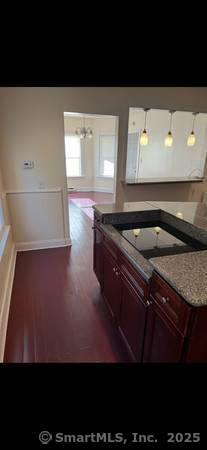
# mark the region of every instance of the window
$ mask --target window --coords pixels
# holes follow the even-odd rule
[[[67,177],[77,177],[81,176],[82,172],[81,163],[81,147],[80,138],[77,136],[69,135],[71,136],[65,136],[65,145],[66,165],[66,169]]]
[[[99,138],[99,160],[98,171],[98,175],[102,177],[107,177],[112,178],[114,175],[114,170],[115,148],[115,136],[113,135],[100,135]]]

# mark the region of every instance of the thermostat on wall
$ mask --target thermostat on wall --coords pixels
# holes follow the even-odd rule
[[[34,161],[28,160],[27,160],[23,162],[23,168],[26,169],[30,169],[34,168]]]

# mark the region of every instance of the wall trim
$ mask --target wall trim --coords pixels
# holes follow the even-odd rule
[[[96,188],[92,187],[88,187],[90,188],[75,188],[74,190],[72,189],[67,188],[69,189],[67,189],[68,193],[71,192],[98,192],[109,193],[113,193],[113,190],[109,188],[102,188],[96,187],[98,188],[94,187]]]
[[[0,362],[3,362],[4,356],[7,329],[8,323],[10,305],[13,283],[15,270],[16,258],[16,253],[15,244],[13,244],[12,247],[11,255],[5,283],[5,286],[2,298],[2,306],[0,316],[0,328],[1,332],[0,349]]]
[[[53,193],[60,192],[63,190],[59,187],[55,188],[51,188],[39,189],[34,189],[28,190],[30,189],[22,190],[10,190],[4,191],[5,196],[6,195],[13,194],[18,194],[35,193]]]
[[[16,251],[25,251],[34,250],[45,249],[61,247],[69,246],[73,245],[72,244],[70,237],[65,239],[54,239],[38,241],[22,242],[16,242]]]
[[[113,193],[113,189],[109,188],[100,188],[96,187],[95,189],[94,187],[94,192],[102,192],[109,193]]]

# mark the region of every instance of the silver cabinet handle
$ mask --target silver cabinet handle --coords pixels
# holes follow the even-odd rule
[[[152,304],[152,301],[148,300],[146,300],[146,305],[149,306]]]
[[[162,298],[161,296],[162,303],[165,304],[168,302],[169,302],[169,297],[166,297],[165,299],[164,295]]]

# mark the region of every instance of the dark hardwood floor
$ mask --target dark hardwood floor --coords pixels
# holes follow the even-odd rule
[[[54,249],[18,252],[11,302],[6,342],[4,362],[127,362],[127,357],[104,304],[100,293],[100,289],[92,268],[93,260],[92,241],[93,237],[92,220],[70,201],[70,229],[73,246]],[[93,197],[94,201],[100,202],[101,196]],[[93,198],[89,193],[85,193],[88,198]]]

